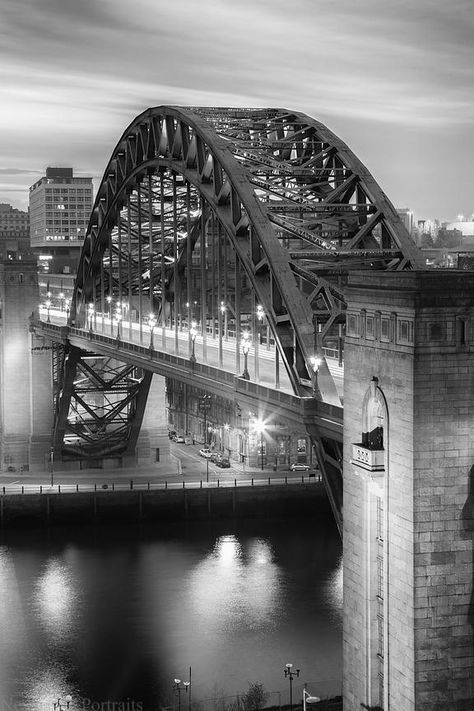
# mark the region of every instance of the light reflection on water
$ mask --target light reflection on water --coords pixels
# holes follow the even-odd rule
[[[276,620],[280,614],[280,585],[282,572],[274,562],[270,544],[266,541],[259,539],[252,541],[245,552],[240,543],[234,535],[227,535],[217,539],[214,549],[205,559],[196,566],[189,577],[188,584],[189,602],[197,623],[204,633],[218,635],[226,635],[237,629],[241,631],[245,629],[261,630],[274,627]]]
[[[89,702],[139,700],[146,711],[173,703],[172,678],[186,679],[192,665],[193,699],[204,698],[218,691],[230,694],[246,691],[250,682],[261,681],[268,690],[281,690],[284,703],[287,687],[282,670],[288,660],[302,669],[301,682],[340,678],[342,589],[341,547],[335,528],[327,523],[251,521],[147,528],[52,530],[48,533],[6,532],[7,545],[0,547],[0,594],[5,604],[0,605],[0,702],[14,703],[17,711],[51,709],[53,700],[70,692],[77,700],[71,711],[85,708]]]

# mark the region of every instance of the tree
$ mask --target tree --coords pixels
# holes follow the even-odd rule
[[[255,682],[250,684],[247,692],[243,695],[241,699],[243,711],[259,711],[264,708],[268,697],[268,694],[261,682]]]
[[[440,228],[435,242],[435,247],[440,248],[450,248],[458,246],[461,244],[462,234],[460,230],[455,229],[451,230],[447,230],[446,228]]]
[[[431,248],[435,245],[434,244],[432,237],[430,234],[425,232],[421,234],[419,247],[423,248]]]

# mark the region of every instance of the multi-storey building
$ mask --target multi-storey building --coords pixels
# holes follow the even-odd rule
[[[70,297],[73,287],[73,283],[81,248],[85,237],[93,202],[93,185],[91,177],[74,177],[72,168],[63,168],[47,167],[45,176],[30,187],[29,205],[30,209],[30,231],[31,247],[38,256],[40,267],[40,290],[42,294],[63,307]]]
[[[0,203],[0,258],[3,260],[14,260],[20,258],[24,254],[30,251],[29,236],[29,213],[13,208],[9,203]]]

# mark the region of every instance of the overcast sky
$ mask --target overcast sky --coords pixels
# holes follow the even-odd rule
[[[396,207],[410,207],[418,218],[454,219],[458,213],[474,213],[474,0],[0,0],[0,200],[26,210],[29,186],[50,166],[73,166],[76,175],[93,175],[97,185],[111,153],[124,128],[144,109],[162,104],[284,107],[304,112],[320,120],[341,137],[365,164]]]

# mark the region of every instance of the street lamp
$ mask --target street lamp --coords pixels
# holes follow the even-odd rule
[[[260,344],[262,341],[261,328],[263,321],[263,320],[265,313],[263,306],[259,304],[256,308],[256,314],[258,321],[259,334],[259,338]]]
[[[178,711],[180,711],[181,707],[181,691],[188,692],[188,687],[190,686],[190,682],[181,681],[180,679],[174,678],[173,690],[177,693],[178,699]]]
[[[190,361],[193,368],[196,361],[195,352],[195,342],[197,334],[197,323],[194,321],[191,322],[190,335],[192,347],[192,352],[190,357]]]
[[[58,698],[57,701],[53,702],[53,711],[64,711],[64,709],[69,709],[71,701],[72,701],[72,696],[68,694],[63,698],[65,699]],[[63,704],[64,703],[67,705],[63,706]]]
[[[223,426],[223,432],[225,433],[225,437],[223,437],[223,450],[227,449],[230,455],[229,438],[230,425],[226,422]]]
[[[294,676],[299,677],[300,671],[298,668],[294,672],[292,668],[293,664],[288,662],[285,666],[284,672],[285,678],[289,678],[289,693],[290,707],[290,711],[292,711],[292,685]]]
[[[45,303],[45,304],[47,311],[47,323],[50,323],[50,317],[51,301],[49,298]]]
[[[225,302],[221,301],[219,309],[218,330],[218,341],[219,363],[219,367],[222,368],[223,366],[223,332],[226,333],[225,323],[226,307]]]
[[[318,356],[311,356],[309,360],[313,371],[313,380],[312,384],[313,390],[313,397],[321,399],[321,394],[319,389],[318,380],[318,374],[319,368],[323,360]]]
[[[149,347],[150,351],[153,351],[154,346],[153,339],[154,327],[155,329],[157,319],[154,313],[150,313],[148,317],[148,325],[150,332],[150,340]]]
[[[50,471],[51,487],[53,487],[54,483],[54,447],[50,447],[50,457],[49,461]]]
[[[69,319],[70,305],[70,299],[66,298],[64,302],[65,303],[66,317],[67,321]]]
[[[318,703],[321,701],[320,697],[310,695],[308,691],[305,689],[303,689],[303,711],[307,711],[307,704],[309,705]]]
[[[249,334],[246,330],[242,335],[242,343],[241,341],[243,356],[244,354],[244,369],[242,374],[242,378],[248,380],[250,379],[248,368],[248,355],[250,347]]]
[[[117,331],[116,338],[118,342],[120,339],[120,323],[122,319],[122,315],[120,310],[118,307],[115,312],[114,316],[117,326]]]
[[[93,323],[94,309],[94,305],[93,303],[89,303],[88,307],[89,325],[89,330],[90,336],[92,335]]]
[[[261,464],[261,468],[263,472],[264,466],[264,440],[265,424],[263,420],[259,419],[254,421],[254,425],[253,426],[256,433],[260,433],[260,444]]]
[[[203,417],[204,423],[203,427],[204,431],[204,446],[207,446],[208,442],[207,427],[207,414],[211,407],[211,401],[212,395],[208,394],[201,397],[199,405],[199,410],[203,412]]]

